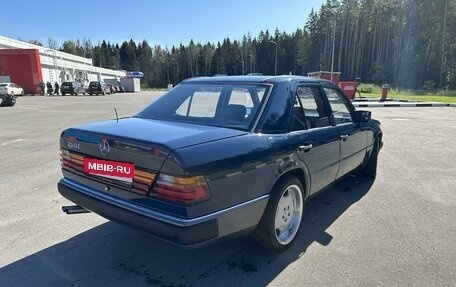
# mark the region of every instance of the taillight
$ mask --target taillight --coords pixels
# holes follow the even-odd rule
[[[145,195],[149,190],[151,185],[155,178],[156,174],[150,172],[138,170],[139,169],[135,169],[135,171],[133,181],[133,186],[132,191],[136,192],[137,193]]]
[[[68,167],[72,168],[71,157],[70,152],[68,150],[60,149],[60,162],[62,167]]]
[[[64,169],[65,167],[69,168],[72,168],[78,170],[78,171],[82,169],[84,157],[79,155],[74,154],[68,151],[69,150],[60,149],[60,159],[61,165]]]
[[[160,174],[157,180],[153,186],[152,190],[149,196],[155,197],[169,201],[183,204],[190,205],[207,200],[211,197],[209,191],[205,178],[203,176],[189,177],[179,177],[161,174]]]

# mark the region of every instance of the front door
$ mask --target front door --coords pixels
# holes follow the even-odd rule
[[[352,171],[362,164],[366,154],[366,146],[367,134],[360,124],[353,123],[351,115],[353,108],[344,95],[338,90],[336,88],[323,86],[332,110],[332,119],[335,124],[340,136],[340,165],[337,178],[341,177]]]

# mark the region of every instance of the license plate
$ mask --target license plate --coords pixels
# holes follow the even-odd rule
[[[122,162],[103,160],[100,159],[84,158],[84,172],[95,175],[101,176],[107,178],[118,180],[131,183],[134,177],[134,172],[135,168],[134,164]]]

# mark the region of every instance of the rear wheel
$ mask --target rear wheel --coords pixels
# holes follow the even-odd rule
[[[271,197],[261,220],[255,232],[255,237],[261,244],[270,249],[276,251],[280,251],[290,247],[297,235],[300,227],[304,209],[304,204],[303,189],[301,181],[294,177],[289,177],[275,186],[271,193]]]

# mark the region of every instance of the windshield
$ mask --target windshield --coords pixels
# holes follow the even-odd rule
[[[226,127],[244,130],[248,130],[259,110],[260,106],[264,100],[270,85],[248,84],[222,83],[185,83],[177,86],[141,111],[135,116],[140,117],[162,120]]]

